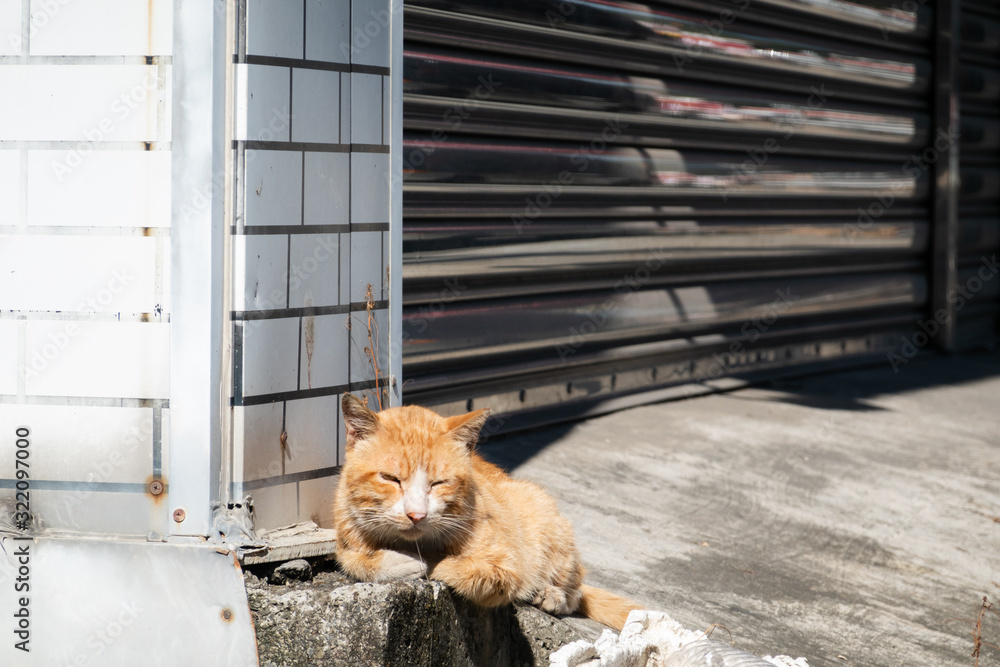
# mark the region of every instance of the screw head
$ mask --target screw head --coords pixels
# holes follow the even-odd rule
[[[178,523],[180,523],[184,521],[186,517],[186,513],[184,509],[179,508],[174,510],[173,515],[173,520]]]
[[[148,484],[148,488],[149,492],[154,496],[162,495],[163,489],[163,483],[159,480],[154,480]]]
[[[233,617],[233,613],[230,609],[226,608],[225,610],[224,608],[221,614],[222,618],[226,621],[230,621]]]

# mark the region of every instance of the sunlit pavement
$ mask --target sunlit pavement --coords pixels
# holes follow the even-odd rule
[[[719,623],[713,638],[731,639],[748,651],[808,657],[810,665],[972,665],[973,635],[984,595],[1000,604],[1000,351],[913,360],[895,372],[889,364],[632,409],[582,422],[491,441],[483,452],[521,477],[542,483],[558,497],[564,512],[573,520],[591,583],[625,593],[649,608],[664,610],[689,627],[706,629]],[[981,641],[1000,645],[1000,617],[984,616]],[[983,645],[981,665],[1000,664],[1000,652]]]

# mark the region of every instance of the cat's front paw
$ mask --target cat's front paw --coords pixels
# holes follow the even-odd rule
[[[383,581],[406,579],[417,579],[426,577],[428,568],[427,563],[418,557],[394,551],[386,550],[382,552],[380,568],[376,580]]]

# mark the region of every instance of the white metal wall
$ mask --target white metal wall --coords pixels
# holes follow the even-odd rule
[[[15,427],[27,426],[31,433],[31,508],[55,529],[143,535],[167,530],[168,514],[162,499],[148,493],[148,485],[166,471],[169,380],[171,103],[172,2],[163,0],[138,3],[127,0],[5,0],[0,11],[0,337],[0,495],[13,494]]]
[[[344,391],[367,396],[372,404],[398,403],[399,350],[389,354],[390,329],[401,326],[390,314],[389,294],[401,256],[389,235],[400,223],[400,174],[392,172],[390,146],[401,143],[399,93],[393,94],[392,61],[401,59],[400,11],[387,0],[223,0],[203,5],[165,0],[9,0],[0,7],[0,367],[0,496],[14,495],[14,428],[30,427],[32,509],[52,529],[129,535],[208,534],[211,501],[236,502],[252,494],[260,529],[325,515],[343,450],[338,404]]]
[[[347,391],[398,405],[399,352],[388,345],[400,335],[400,308],[389,297],[400,290],[400,244],[401,176],[389,146],[401,146],[401,83],[389,74],[401,70],[401,27],[387,0],[0,0],[0,542],[0,582],[5,588],[27,566],[13,560],[14,545],[31,553],[31,657],[47,664],[132,664],[140,654],[193,664],[257,664],[252,625],[235,553],[199,538],[212,535],[215,502],[234,504],[252,494],[259,530],[325,515],[341,456],[338,398]],[[14,499],[25,427],[29,436],[30,504],[35,523],[10,517]],[[14,619],[25,598],[0,594],[0,615]],[[0,648],[0,664],[19,664],[21,649],[6,641]],[[99,573],[81,584],[78,571]]]

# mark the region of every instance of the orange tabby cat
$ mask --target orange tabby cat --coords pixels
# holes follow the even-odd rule
[[[559,513],[555,500],[537,485],[509,478],[502,470],[479,457],[473,450],[489,410],[446,418],[418,406],[394,408],[375,414],[353,396],[344,394],[342,404],[346,427],[346,458],[336,496],[334,513],[338,544],[336,557],[345,571],[359,579],[373,581],[427,577],[444,582],[461,595],[483,606],[495,606],[516,601],[529,602],[552,614],[568,614],[575,611],[620,630],[633,605],[616,595],[582,584],[583,573],[570,522]]]

